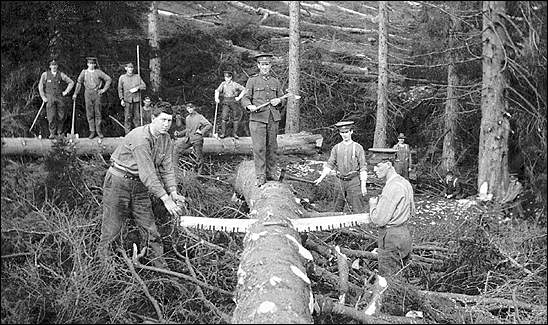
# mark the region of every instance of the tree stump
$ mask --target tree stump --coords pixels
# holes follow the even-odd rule
[[[312,323],[313,298],[311,284],[306,274],[306,263],[312,262],[312,255],[301,244],[300,234],[293,228],[290,219],[300,218],[305,211],[296,201],[294,196],[287,185],[279,182],[268,182],[259,189],[255,184],[256,180],[253,161],[244,161],[239,165],[235,181],[235,190],[244,197],[250,209],[250,217],[259,220],[251,226],[244,239],[244,248],[237,273],[238,281],[236,292],[236,306],[231,323]]]

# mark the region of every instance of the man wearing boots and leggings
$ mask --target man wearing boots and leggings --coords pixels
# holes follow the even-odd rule
[[[225,82],[224,80],[215,91],[215,102],[220,104],[219,94],[223,95],[221,131],[220,138],[226,137],[226,128],[232,114],[233,124],[233,130],[232,134],[235,139],[239,139],[238,133],[239,124],[242,118],[243,110],[239,102],[245,93],[245,89],[243,86],[232,80],[233,76],[232,71],[224,71]]]
[[[102,139],[104,136],[101,131],[101,124],[102,120],[101,111],[101,100],[102,94],[108,90],[112,81],[111,77],[99,69],[97,67],[97,59],[94,57],[86,57],[88,69],[82,70],[77,80],[77,83],[75,91],[73,95],[73,99],[75,101],[83,83],[85,89],[84,94],[86,111],[86,115],[90,132],[89,138],[92,139],[97,135]]]
[[[74,81],[65,74],[65,73],[58,71],[58,64],[54,59],[49,63],[50,70],[43,73],[41,76],[38,87],[40,95],[46,104],[46,109],[50,135],[49,134],[49,139],[53,139],[56,133],[61,137],[63,133],[63,126],[66,116],[64,98],[72,89],[74,85]],[[61,85],[62,81],[68,84],[64,91],[62,90]]]

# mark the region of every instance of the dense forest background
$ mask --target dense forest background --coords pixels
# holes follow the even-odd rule
[[[272,72],[288,87],[288,1],[246,1],[246,5],[270,11],[244,11],[237,1],[157,1],[159,50],[156,54],[149,44],[148,20],[151,5],[150,1],[2,1],[1,6],[1,137],[33,137],[47,134],[47,121],[42,117],[32,132],[28,131],[42,102],[37,89],[40,74],[48,69],[50,59],[57,59],[60,69],[75,81],[88,56],[97,56],[100,68],[114,80],[103,101],[104,134],[108,137],[123,136],[124,130],[108,116],[123,122],[123,110],[118,101],[117,82],[126,62],[136,63],[136,47],[140,48],[140,73],[147,85],[146,95],[175,104],[182,115],[182,104],[193,100],[211,122],[215,114],[214,91],[222,80],[222,70],[234,70],[236,81],[242,84],[257,71],[253,52],[272,52],[278,59]],[[109,270],[94,270],[91,255],[100,230],[101,185],[106,163],[101,157],[77,157],[59,145],[51,155],[42,159],[2,157],[2,270],[2,282],[11,285],[2,289],[2,320],[6,322],[132,322],[161,320],[122,259]],[[505,34],[504,93],[509,124],[508,167],[523,182],[525,208],[535,212],[524,215],[532,223],[496,230],[521,240],[519,244],[483,231],[485,224],[493,229],[494,216],[506,216],[509,206],[491,205],[481,212],[477,222],[455,218],[459,232],[448,226],[422,225],[431,231],[415,241],[458,249],[445,263],[445,273],[417,272],[424,290],[452,291],[461,294],[503,296],[529,301],[520,312],[512,309],[497,310],[496,315],[514,323],[525,319],[543,324],[547,315],[529,312],[546,301],[546,238],[532,224],[546,226],[547,140],[547,4],[542,1],[507,1],[502,27]],[[388,81],[387,144],[393,146],[398,133],[404,132],[413,152],[418,194],[439,194],[445,170],[443,163],[448,103],[456,99],[456,127],[454,131],[455,170],[469,196],[477,193],[478,160],[482,111],[482,1],[421,1],[412,2],[388,1]],[[309,1],[301,3],[300,130],[322,134],[324,155],[340,139],[333,125],[343,119],[356,121],[355,140],[367,148],[373,147],[378,99],[378,1]],[[167,233],[182,272],[191,271],[190,260],[202,278],[229,291],[235,286],[236,255],[244,239],[235,235],[178,233],[159,207],[162,234]],[[190,284],[144,274],[153,296],[160,296],[165,318],[179,322],[226,322],[234,301],[213,291],[199,292]],[[197,203],[195,214],[219,217],[236,217],[239,205],[222,196],[231,191],[230,187],[204,186],[190,174],[178,174],[185,191]],[[432,305],[427,321],[472,323],[489,320],[461,313],[433,312],[442,306]],[[151,90],[149,61],[157,54],[161,63],[161,83],[157,93]],[[87,136],[83,97],[80,93],[76,103],[75,132]],[[229,162],[209,159],[210,170],[225,174],[239,159]],[[355,243],[357,238],[338,232],[334,239]],[[348,318],[316,318],[323,323],[348,322]],[[328,199],[334,194],[322,187],[314,195]],[[448,75],[457,76],[458,84],[449,91]],[[424,302],[411,295],[409,306],[425,306]],[[70,131],[70,113],[64,128]],[[445,208],[456,209],[453,203],[444,203]],[[191,299],[170,299],[174,297],[195,297]],[[324,236],[325,244],[334,238]],[[213,260],[198,258],[212,255]]]

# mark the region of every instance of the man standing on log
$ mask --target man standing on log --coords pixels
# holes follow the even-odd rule
[[[378,271],[381,276],[388,277],[395,275],[408,263],[412,249],[412,240],[410,232],[407,225],[408,220],[415,215],[415,208],[413,190],[410,182],[397,173],[393,166],[394,156],[380,158],[376,163],[374,170],[378,178],[385,180],[385,185],[377,202],[374,197],[370,199],[370,214],[371,222],[379,227],[378,234]]]
[[[153,109],[151,123],[143,126],[136,127],[125,136],[122,142],[115,150],[111,156],[111,165],[106,174],[103,186],[103,212],[100,241],[98,247],[99,257],[105,260],[109,253],[109,245],[119,234],[123,223],[127,217],[133,216],[140,229],[141,239],[145,246],[150,247],[152,262],[156,267],[167,268],[167,264],[163,257],[163,246],[159,232],[155,223],[149,191],[163,202],[168,212],[175,217],[183,212],[178,205],[185,202],[185,197],[178,194],[172,159],[172,151],[173,143],[168,133],[172,120],[172,109],[170,104],[162,104]]]
[[[354,213],[361,213],[365,211],[364,197],[367,192],[366,186],[367,176],[367,165],[364,150],[362,146],[352,140],[352,136],[353,132],[352,127],[355,122],[349,121],[343,121],[336,124],[343,141],[333,147],[329,158],[323,169],[321,176],[315,180],[317,186],[332,170],[336,170],[336,174],[340,181],[340,187],[341,191],[337,194],[334,211],[343,211],[346,203],[350,205],[350,210]]]
[[[73,99],[75,101],[83,83],[85,89],[84,96],[85,99],[86,115],[89,126],[90,133],[89,138],[92,139],[96,136],[96,131],[99,138],[103,138],[104,136],[101,131],[101,124],[102,120],[101,111],[101,97],[109,88],[112,81],[111,77],[96,67],[97,67],[97,58],[93,57],[86,57],[88,69],[82,70],[77,80],[77,83],[75,91],[73,95]],[[102,89],[101,87],[104,82],[104,86]]]
[[[394,166],[397,173],[403,177],[408,180],[409,179],[409,175],[411,163],[411,154],[410,150],[409,145],[404,142],[406,138],[403,133],[399,133],[398,138],[398,142],[392,148],[397,150],[395,164]]]
[[[141,125],[141,111],[140,113],[141,91],[146,90],[146,85],[139,75],[133,73],[134,69],[134,65],[130,62],[125,65],[126,74],[120,75],[118,83],[118,93],[121,106],[124,107],[124,125],[126,134],[130,132],[132,128],[136,127]]]
[[[226,129],[228,121],[230,120],[232,114],[233,124],[233,136],[236,140],[240,138],[237,134],[240,122],[243,115],[242,108],[239,102],[245,93],[245,88],[238,83],[232,80],[233,76],[232,71],[224,71],[224,80],[215,91],[215,102],[220,104],[220,94],[223,95],[221,131],[220,139],[226,137]],[[238,92],[240,92],[238,96]]]
[[[247,80],[246,87],[246,92],[242,100],[242,106],[246,108],[250,113],[250,118],[249,126],[252,142],[256,179],[256,185],[260,187],[268,180],[274,180],[274,175],[276,167],[276,152],[278,147],[277,142],[278,124],[281,119],[281,115],[277,107],[283,105],[284,100],[279,98],[283,96],[283,92],[280,81],[270,74],[272,58],[273,54],[260,54],[255,57],[260,72]],[[268,102],[267,105],[259,109],[257,107]]]
[[[203,137],[211,130],[212,126],[210,122],[201,114],[196,111],[196,106],[190,102],[186,104],[186,109],[188,113],[185,120],[185,130],[181,132],[177,131],[174,132],[175,137],[181,136],[183,137],[182,141],[177,144],[175,150],[175,155],[176,159],[174,163],[178,163],[179,153],[192,147],[193,147],[196,155],[197,163],[194,170],[199,174],[202,174],[203,162],[203,145],[204,141]]]
[[[74,85],[74,81],[65,74],[65,73],[58,71],[58,64],[55,59],[49,62],[50,70],[42,73],[38,87],[41,98],[46,104],[46,108],[49,130],[50,134],[48,139],[54,139],[56,132],[58,136],[63,136],[63,126],[66,116],[64,98],[72,89]],[[68,84],[64,91],[61,90],[61,83],[62,81]]]

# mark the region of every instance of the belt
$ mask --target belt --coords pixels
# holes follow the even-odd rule
[[[380,227],[380,229],[384,229],[393,228],[399,227],[407,225],[407,220],[401,223],[402,224],[394,225],[387,225]]]
[[[129,172],[119,168],[113,165],[111,165],[110,169],[109,167],[109,172],[114,175],[120,177],[129,179],[135,181],[140,181],[140,179],[138,175],[135,175]]]
[[[345,175],[342,175],[338,174],[337,177],[342,180],[345,181],[349,181],[353,179],[355,177],[359,175],[359,174],[356,170]]]

